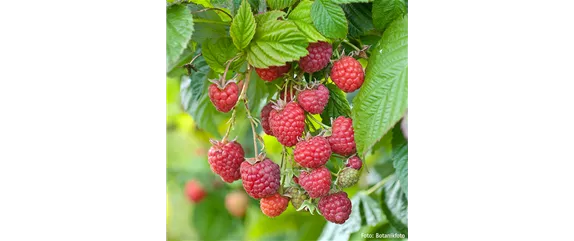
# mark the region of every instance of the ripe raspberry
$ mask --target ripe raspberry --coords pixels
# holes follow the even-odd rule
[[[293,187],[288,190],[288,194],[291,196],[290,200],[292,205],[296,210],[300,208],[300,207],[307,198],[308,200],[308,196],[304,193],[304,191],[298,188]]]
[[[223,181],[230,183],[241,178],[240,169],[241,163],[245,160],[244,155],[244,151],[241,145],[234,141],[229,142],[225,141],[219,141],[211,140],[213,146],[209,149],[208,154],[208,161],[210,165],[211,170],[222,178]]]
[[[325,166],[315,169],[309,173],[305,171],[301,172],[299,178],[299,182],[302,188],[306,190],[311,198],[316,198],[325,195],[329,192],[331,184],[331,176],[330,172]]]
[[[282,66],[271,66],[267,68],[255,68],[256,71],[260,78],[266,81],[270,82],[281,76],[289,71],[291,66],[288,62],[286,65]]]
[[[328,161],[331,154],[331,147],[327,139],[321,136],[315,136],[308,140],[301,141],[297,143],[293,153],[294,155],[294,160],[298,163],[303,167],[310,168],[315,168],[319,167],[323,165]]]
[[[275,193],[274,195],[260,199],[260,207],[263,213],[269,217],[274,217],[278,216],[283,212],[285,211],[288,205],[289,199],[286,197],[282,196],[278,193]]]
[[[361,159],[357,156],[352,156],[354,157],[350,157],[347,161],[346,167],[350,167],[357,170],[361,169],[362,165],[362,163]]]
[[[220,88],[217,84],[210,84],[208,91],[209,97],[211,101],[214,105],[218,111],[226,113],[230,111],[234,107],[237,102],[239,95],[239,90],[237,84],[233,82],[229,82],[224,88]]]
[[[299,137],[303,134],[305,126],[305,115],[303,110],[297,103],[293,102],[289,102],[283,109],[279,111],[274,108],[270,113],[270,117],[269,122],[272,132],[279,142],[283,145],[289,147],[294,146],[298,142],[297,137]]]
[[[198,203],[205,197],[206,193],[201,185],[198,181],[194,180],[191,180],[186,183],[185,188],[185,192],[189,200],[194,203]]]
[[[325,42],[319,42],[315,43],[310,43],[307,49],[309,53],[307,56],[300,58],[299,65],[302,70],[308,73],[316,72],[326,67],[330,60],[332,53],[332,47],[329,43]]]
[[[293,176],[293,178],[292,178],[295,183],[298,184],[299,184],[299,178],[297,176]]]
[[[269,103],[265,105],[261,111],[261,124],[264,131],[267,135],[269,135],[273,136],[269,123],[269,115],[272,109],[273,103]]]
[[[361,87],[364,81],[364,72],[362,67],[360,63],[352,57],[346,56],[335,62],[331,71],[330,76],[334,83],[342,90],[347,93],[352,92]]]
[[[321,114],[328,102],[329,98],[329,91],[322,83],[317,89],[305,90],[301,91],[297,96],[297,100],[300,106],[306,111],[312,114]]]
[[[337,185],[340,187],[345,188],[350,187],[354,185],[358,182],[360,175],[359,171],[355,169],[347,167],[342,169],[338,175],[337,181]]]
[[[292,88],[293,89],[288,90],[287,93],[289,95],[285,96],[286,91],[283,89],[284,90],[280,90],[280,99],[283,100],[288,103],[289,101],[290,103],[293,98],[293,97],[295,94],[296,90]]]
[[[347,156],[352,154],[356,152],[356,144],[354,138],[354,130],[352,124],[352,119],[340,116],[333,121],[332,126],[332,135],[327,138],[331,146],[333,152],[340,155]]]
[[[327,220],[331,222],[339,224],[343,224],[349,217],[352,209],[352,204],[347,195],[347,193],[343,192],[339,192],[337,193],[331,194],[321,198],[318,204],[318,208],[321,213],[325,218]]]
[[[280,167],[269,159],[265,158],[264,160],[253,165],[246,161],[246,162],[241,163],[241,178],[243,182],[243,186],[246,192],[252,197],[257,199],[265,197],[270,196],[276,193],[279,188],[280,182]]]
[[[225,206],[228,211],[232,216],[239,217],[243,217],[245,214],[246,210],[248,206],[248,198],[244,191],[235,191],[226,195],[225,200]]]

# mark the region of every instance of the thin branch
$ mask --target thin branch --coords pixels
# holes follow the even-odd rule
[[[193,12],[192,13],[192,14],[197,13],[204,12],[209,10],[213,10],[222,12],[228,16],[229,16],[230,19],[233,19],[233,16],[232,16],[228,13],[222,9],[218,8],[207,8]]]

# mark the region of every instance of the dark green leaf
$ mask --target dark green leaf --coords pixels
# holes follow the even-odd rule
[[[393,144],[392,153],[393,165],[396,170],[396,173],[400,182],[401,189],[408,200],[408,144],[404,137],[400,127],[400,123],[398,123],[392,131],[393,135],[392,146]]]
[[[365,73],[365,81],[353,101],[353,124],[358,152],[363,156],[378,141],[401,119],[407,109],[408,77],[408,20],[406,16],[405,18],[397,19],[385,32],[377,47],[372,52]]]
[[[372,3],[352,3],[354,4],[349,4],[341,5],[349,22],[349,35],[352,37],[358,37],[375,28],[372,23],[372,15],[371,11],[372,7]]]
[[[193,14],[194,20],[194,33],[191,40],[198,43],[202,43],[209,39],[217,39],[223,37],[228,37],[227,31],[229,23],[221,20],[220,16],[213,11],[195,12],[204,8],[198,5],[189,4],[188,7],[189,10],[196,13]]]
[[[400,16],[404,16],[407,12],[407,8],[405,0],[375,0],[373,4],[372,12],[373,22],[375,27],[379,29],[384,31],[388,26],[392,22]]]
[[[313,24],[311,17],[311,9],[313,2],[308,0],[304,0],[298,4],[288,16],[289,20],[296,24],[298,28],[306,37],[308,42],[327,41],[327,39],[322,35],[318,31]]]
[[[335,118],[341,116],[349,117],[351,113],[349,104],[346,98],[346,94],[332,83],[325,84],[329,91],[329,99],[327,104],[324,110],[321,114],[322,122],[327,125],[331,125],[331,117]]]
[[[255,70],[251,72],[250,82],[247,91],[247,95],[249,100],[248,105],[252,114],[258,117],[258,116],[269,97],[270,92],[268,84],[264,80],[260,79]]]
[[[282,11],[274,10],[272,11],[268,11],[264,13],[255,15],[255,19],[257,24],[264,23],[269,21],[276,20],[281,17],[285,17],[286,13]],[[266,26],[263,26],[259,25],[259,28],[263,28]]]
[[[271,9],[276,10],[280,10],[291,6],[298,0],[267,0],[268,5]]]
[[[232,15],[236,15],[241,4],[242,0],[233,0],[233,2]],[[259,7],[259,0],[248,0],[248,1],[251,6],[252,12],[256,12]]]
[[[329,38],[346,38],[348,26],[345,14],[341,7],[334,3],[330,0],[315,0],[312,6],[311,11],[311,17],[315,26],[320,33],[325,36]]]
[[[404,194],[401,190],[400,183],[394,176],[389,182],[384,185],[381,195],[382,207],[384,213],[387,219],[391,224],[394,227],[400,232],[408,236],[408,201]]]
[[[226,62],[232,58],[237,55],[238,51],[233,44],[231,38],[220,38],[218,39],[210,39],[205,41],[202,45],[202,54],[206,62],[208,63],[212,70],[218,73],[223,73],[226,67]],[[241,65],[243,61],[239,59],[233,62],[230,67],[230,70],[237,70]]]
[[[358,3],[365,3],[370,1],[368,0],[331,0],[335,3],[337,4],[341,4]]]
[[[168,72],[172,69],[188,44],[189,40],[190,40],[194,29],[193,22],[193,17],[189,11],[185,6],[178,5],[174,5],[167,8],[166,19],[167,17],[166,32],[166,41],[167,45],[166,50],[166,67]]]
[[[230,30],[230,34],[237,49],[242,50],[249,45],[250,41],[252,40],[255,33],[256,26],[255,19],[251,10],[250,4],[245,0],[243,0],[237,14],[233,19]]]

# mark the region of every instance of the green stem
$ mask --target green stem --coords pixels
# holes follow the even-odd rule
[[[215,24],[224,25],[228,26],[232,24],[229,22],[230,23],[225,22],[209,20],[204,19],[194,18],[193,22],[196,23],[206,23]]]
[[[394,175],[390,175],[388,176],[364,192],[367,195],[369,195],[380,188],[381,187]]]
[[[306,115],[308,116],[310,120],[312,120],[316,123],[323,127],[324,128],[330,128],[330,127],[322,123],[318,120],[313,117],[313,116],[309,114],[310,115]]]
[[[233,16],[232,16],[228,13],[222,9],[218,8],[206,8],[198,11],[192,12],[192,14],[194,13],[198,13],[206,11],[211,10],[219,11],[225,14],[231,19],[233,19]]]
[[[360,51],[362,50],[351,43],[347,40],[345,40],[347,39],[343,40],[343,44],[344,43],[348,45],[354,49],[358,51]]]

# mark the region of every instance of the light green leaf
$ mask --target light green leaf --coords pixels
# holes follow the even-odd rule
[[[179,5],[174,5],[168,8],[167,7],[166,20],[167,18],[166,25],[166,68],[168,73],[173,68],[182,53],[187,46],[193,32],[193,17],[190,12],[185,6]]]
[[[349,23],[349,35],[353,37],[357,37],[361,36],[370,31],[374,29],[372,22],[372,12],[371,14],[372,4],[370,3],[354,3],[350,4],[341,5],[344,11]]]
[[[226,67],[226,62],[231,59],[237,55],[238,51],[232,42],[231,38],[220,38],[218,39],[209,39],[205,41],[202,45],[202,54],[206,61],[209,65],[212,70],[218,73],[223,73]],[[241,65],[243,61],[239,59],[233,62],[230,67],[230,70],[237,70]]]
[[[294,23],[287,21],[281,21],[265,17],[261,17],[253,40],[246,49],[248,62],[256,68],[266,68],[270,66],[281,66],[290,61],[296,60],[308,54],[306,48],[308,44],[303,34],[299,31]]]
[[[388,26],[392,22],[400,16],[404,16],[407,12],[407,8],[406,4],[404,0],[374,0],[372,10],[373,23],[376,28],[384,31]]]
[[[222,21],[221,17],[213,11],[209,11],[197,12],[204,8],[198,5],[189,4],[188,8],[191,12],[195,12],[193,15],[194,19],[194,32],[191,40],[198,43],[202,43],[209,39],[215,39],[228,36],[226,28],[230,23]]]
[[[274,11],[269,11],[261,14],[257,14],[255,17],[256,23],[259,25],[261,24],[259,23],[264,23],[269,21],[276,20],[281,17],[283,17],[287,14],[285,12],[276,10],[272,10]],[[265,26],[260,26],[258,27],[261,28]]]
[[[337,4],[341,4],[358,3],[366,3],[370,1],[368,0],[331,0],[335,3]]]
[[[357,147],[357,151],[363,156],[377,142],[398,122],[405,113],[407,108],[408,78],[408,17],[395,20],[383,35],[379,43],[373,50],[365,74],[365,81],[353,101],[353,125],[355,133],[355,139]]]
[[[403,234],[408,235],[408,201],[405,196],[401,189],[399,181],[394,176],[389,182],[384,185],[381,194],[381,199],[383,212],[391,225],[398,231]]]
[[[361,200],[361,204],[363,208],[363,212],[365,216],[366,224],[370,226],[375,226],[379,223],[384,219],[383,217],[381,208],[379,203],[369,196],[361,192],[356,195],[360,196]]]
[[[347,30],[348,26],[345,16],[344,12],[341,7],[334,3],[330,0],[315,0],[312,5],[311,12],[311,17],[315,26],[320,33],[329,38],[345,38],[347,34]]]
[[[311,42],[328,41],[315,27],[311,18],[311,9],[313,2],[308,0],[306,0],[299,3],[295,9],[289,14],[288,19],[294,23],[298,28],[306,37],[307,41]]]
[[[240,50],[242,50],[249,45],[250,41],[252,40],[255,33],[256,26],[255,19],[251,11],[251,7],[249,3],[245,0],[243,0],[237,14],[233,19],[230,30],[230,34],[236,47]]]
[[[401,189],[408,200],[408,144],[402,132],[399,124],[398,123],[392,131],[393,136],[392,143],[392,153],[393,165],[396,171],[397,176],[400,182]]]
[[[349,117],[351,112],[349,104],[346,97],[346,94],[332,83],[329,83],[325,85],[329,91],[329,99],[327,104],[324,110],[321,114],[322,122],[327,125],[331,125],[330,117],[334,118],[333,119],[339,116]]]
[[[298,0],[267,0],[267,3],[270,8],[274,10],[278,10],[286,8],[291,6]]]

